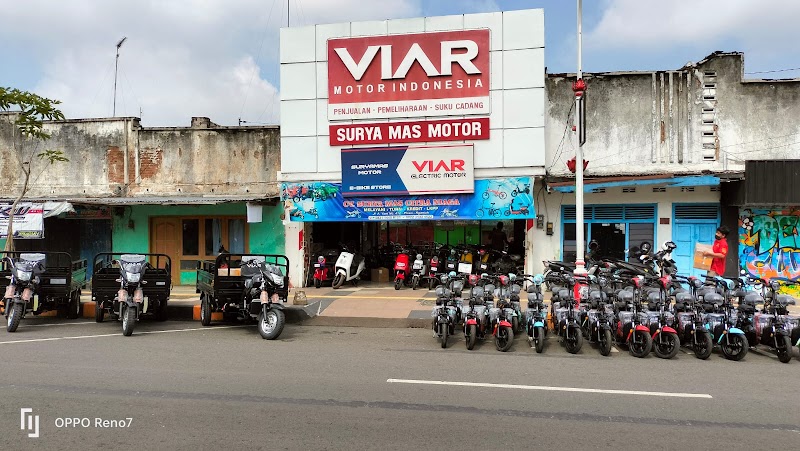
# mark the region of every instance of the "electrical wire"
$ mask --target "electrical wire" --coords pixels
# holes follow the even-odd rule
[[[799,71],[800,69],[800,68],[789,68],[785,69],[769,70],[765,71],[745,72],[746,75],[762,74],[775,73],[784,72],[795,71]]]
[[[266,36],[269,29],[269,25],[273,9],[277,0],[273,0],[273,2],[268,14],[267,19],[264,26],[258,52],[256,56],[255,63],[256,67],[260,67],[258,63],[260,58]],[[255,75],[258,70],[254,70],[251,74],[242,104],[240,111],[239,117],[241,118],[247,101],[252,84]]]

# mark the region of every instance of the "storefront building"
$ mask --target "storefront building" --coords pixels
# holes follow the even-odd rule
[[[435,244],[488,246],[490,231],[501,221],[512,242],[507,250],[527,258],[532,250],[528,232],[536,215],[533,198],[535,180],[544,174],[544,30],[542,9],[509,12],[321,25],[281,29],[281,173],[287,248],[294,285],[305,284],[311,257],[324,250],[344,244],[365,255],[373,255],[372,265],[386,266],[392,262],[378,262],[378,248],[389,246],[423,248]]]

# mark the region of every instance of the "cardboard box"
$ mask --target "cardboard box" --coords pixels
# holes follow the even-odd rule
[[[710,270],[713,258],[711,257],[707,257],[702,254],[705,252],[712,252],[713,246],[708,244],[697,243],[695,248],[693,266],[694,268],[704,270]]]
[[[389,272],[388,268],[382,267],[376,268],[371,270],[371,280],[374,282],[379,282],[384,283],[389,282]]]
[[[221,268],[219,269],[218,270],[218,276],[241,276],[241,268]]]

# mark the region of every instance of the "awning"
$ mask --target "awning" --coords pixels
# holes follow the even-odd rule
[[[602,188],[644,186],[655,185],[671,187],[718,186],[720,183],[720,178],[716,176],[706,175],[700,176],[668,177],[659,176],[630,178],[626,179],[616,178],[608,178],[585,181],[584,188],[584,192],[590,192],[595,189]],[[554,191],[565,193],[571,193],[575,192],[575,188],[574,181],[566,182],[550,183],[549,185]]]

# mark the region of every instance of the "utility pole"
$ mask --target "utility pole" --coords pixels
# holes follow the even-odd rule
[[[582,0],[577,0],[577,67],[576,80],[572,87],[575,94],[575,107],[576,133],[578,140],[575,169],[576,217],[576,267],[573,273],[577,276],[584,276],[587,272],[585,266],[585,245],[584,222],[584,182],[583,178],[584,168],[583,145],[586,139],[584,102],[585,86],[582,71]]]
[[[117,80],[119,53],[120,48],[127,38],[123,37],[116,45],[116,53],[115,68],[114,87],[114,91],[113,108],[112,117],[116,117],[116,102]]]

